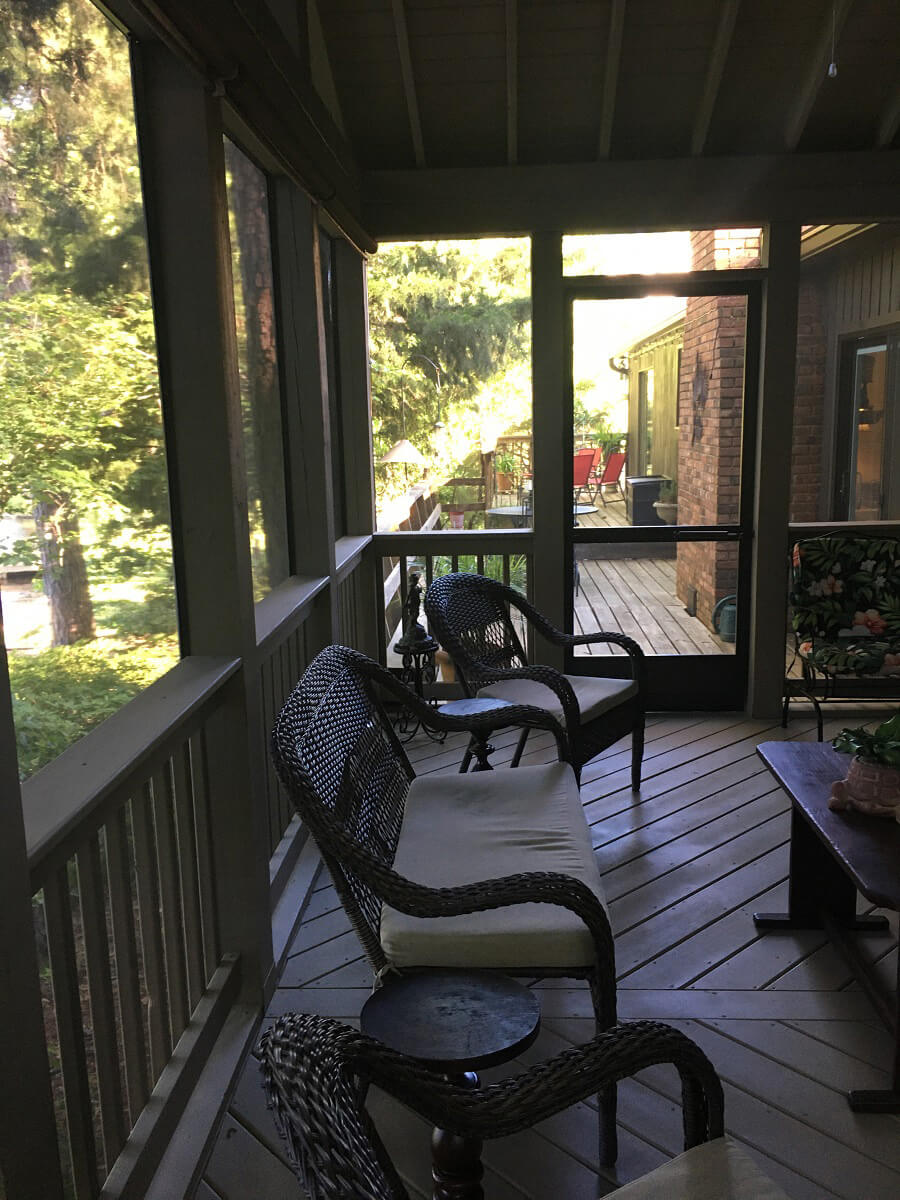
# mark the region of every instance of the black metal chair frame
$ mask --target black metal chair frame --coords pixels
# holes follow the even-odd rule
[[[488,1139],[520,1132],[597,1092],[607,1092],[621,1081],[646,1067],[673,1064],[681,1079],[685,1150],[724,1134],[723,1092],[715,1069],[700,1048],[683,1033],[655,1020],[622,1023],[597,1035],[586,1045],[570,1048],[514,1077],[475,1090],[444,1079],[415,1060],[390,1049],[347,1026],[325,1017],[289,1013],[264,1035],[260,1044],[261,1068],[269,1104],[296,1173],[313,1200],[409,1200],[407,1192],[365,1107],[366,1090],[372,1083],[440,1128],[463,1137]]]
[[[633,639],[621,633],[600,631],[583,635],[566,634],[556,628],[518,591],[493,579],[475,574],[458,572],[435,578],[426,593],[425,606],[430,630],[453,659],[466,695],[475,695],[479,688],[506,679],[530,679],[548,686],[558,697],[563,710],[572,764],[580,780],[581,769],[592,758],[625,735],[632,734],[632,789],[639,790],[644,743],[646,674],[643,650]],[[622,647],[629,656],[632,678],[637,684],[637,693],[590,721],[582,723],[577,696],[565,676],[549,666],[530,665],[509,611],[515,608],[535,630],[552,644],[570,650],[578,646],[606,643]],[[511,765],[519,764],[529,732],[524,727]]]
[[[366,656],[345,647],[333,646],[319,653],[281,709],[271,738],[276,769],[318,848],[376,976],[392,968],[380,944],[379,925],[382,905],[422,918],[469,914],[522,903],[557,904],[575,913],[589,929],[595,949],[594,962],[562,969],[531,963],[512,973],[529,978],[554,976],[585,979],[589,984],[598,1031],[616,1023],[615,961],[612,933],[604,907],[585,883],[557,872],[526,872],[451,888],[433,888],[407,879],[392,869],[407,793],[415,773],[379,698],[384,691],[398,697],[426,727],[485,736],[510,724],[549,731],[555,736],[560,761],[567,761],[568,742],[560,724],[546,711],[526,706],[506,707],[472,717],[446,717]],[[601,1153],[608,1164],[616,1158],[615,1096],[613,1091],[600,1097]]]

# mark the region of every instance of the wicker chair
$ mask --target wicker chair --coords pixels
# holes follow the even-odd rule
[[[367,1086],[372,1083],[438,1126],[460,1136],[487,1139],[520,1132],[646,1067],[673,1063],[681,1078],[685,1150],[723,1136],[723,1094],[716,1072],[702,1051],[685,1034],[656,1021],[638,1021],[617,1025],[581,1047],[570,1048],[517,1076],[474,1090],[448,1080],[351,1028],[327,1018],[305,1014],[287,1014],[263,1036],[260,1046],[261,1068],[270,1107],[298,1177],[313,1200],[407,1200],[408,1195],[364,1106]],[[681,1192],[666,1187],[665,1174],[678,1160],[659,1169],[659,1185],[646,1193],[674,1200]],[[734,1152],[721,1141],[718,1158]],[[762,1196],[770,1193],[749,1189],[744,1195]]]
[[[582,768],[590,759],[628,733],[632,735],[632,789],[640,789],[645,723],[645,670],[643,650],[632,639],[621,633],[602,632],[580,635],[565,634],[554,627],[519,592],[495,580],[471,573],[453,573],[434,579],[426,594],[425,607],[431,632],[451,656],[467,694],[544,707],[565,724],[573,766],[579,778]],[[631,677],[627,679],[561,674],[550,667],[529,665],[509,610],[516,609],[548,642],[566,648],[604,642],[624,647],[630,659]],[[511,765],[518,766],[529,731],[523,728]]]
[[[571,768],[564,762],[502,772],[416,776],[385,712],[379,695],[385,690],[402,700],[425,725],[450,732],[489,733],[510,723],[553,732],[562,761],[567,744],[562,728],[548,712],[524,706],[499,709],[475,719],[445,717],[375,663],[353,650],[333,645],[315,658],[279,713],[272,739],[275,766],[318,847],[374,972],[419,967],[492,967],[510,975],[575,977],[589,982],[598,1031],[616,1024],[614,948],[599,877]],[[517,839],[529,812],[525,800],[536,791],[541,802],[574,805],[583,829],[583,844],[565,840],[564,819],[541,807],[537,826],[554,830],[543,856],[529,843],[530,861],[547,862],[547,868],[504,873],[496,864],[503,851],[494,836],[501,807],[511,816]],[[615,1092],[600,1097],[602,1157],[611,1164],[616,1156]],[[404,821],[409,793],[414,795],[409,822],[425,836],[410,856]],[[464,823],[449,801],[461,797],[470,814]],[[490,832],[478,834],[478,812],[483,812]],[[489,860],[483,877],[474,872],[480,856]],[[580,879],[569,865],[577,860],[584,868]],[[562,858],[567,864],[566,874],[552,866]],[[418,881],[409,878],[400,872],[401,861]]]

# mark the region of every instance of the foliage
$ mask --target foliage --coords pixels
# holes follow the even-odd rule
[[[834,748],[839,751],[857,755],[868,761],[887,766],[900,768],[900,712],[880,725],[874,731],[864,727],[843,729],[832,742]]]
[[[89,298],[111,289],[128,292],[147,289],[147,271],[127,40],[86,0],[0,0],[0,241],[7,241],[17,266],[17,285],[64,287]]]
[[[156,636],[139,642],[104,639],[102,643],[83,643],[73,646],[52,648],[38,654],[11,652],[9,658],[20,773],[23,779],[66,749],[73,742],[114,713],[178,660],[177,644],[172,636]]]
[[[28,291],[0,301],[0,324],[5,330],[0,359],[0,511],[30,513],[38,502],[70,506],[80,514],[101,501],[144,514],[155,524],[164,516],[159,503],[166,496],[152,323],[143,297],[123,297],[113,305],[100,306],[70,293]]]
[[[530,431],[530,302],[528,243],[521,240],[462,243],[440,242],[384,245],[369,265],[369,296],[374,450],[377,459],[402,437],[407,437],[426,458],[429,473],[439,483],[453,478],[481,476],[481,446],[490,447],[498,434],[523,427]],[[406,490],[406,473],[382,466],[375,473],[380,510]]]

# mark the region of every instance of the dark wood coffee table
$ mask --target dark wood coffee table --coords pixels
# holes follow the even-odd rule
[[[506,1063],[533,1043],[540,1029],[540,1004],[535,992],[514,980],[494,972],[433,969],[392,977],[366,1001],[359,1017],[362,1031],[394,1049],[417,1059],[432,1070],[471,1087],[478,1087],[477,1070]],[[436,1128],[432,1138],[434,1200],[483,1200],[480,1139],[463,1138]]]
[[[883,916],[857,917],[857,890],[873,905],[900,912],[900,823],[853,812],[831,811],[828,806],[832,782],[846,778],[851,756],[837,752],[826,742],[773,742],[759,744],[757,752],[792,800],[790,858],[789,905],[787,914],[754,913],[754,921],[761,930],[824,928],[843,954],[894,1037],[893,1081],[890,1090],[852,1090],[847,1094],[852,1110],[874,1112],[900,1112],[900,967],[894,995],[887,996],[876,983],[852,936],[852,932],[888,930],[888,922]]]

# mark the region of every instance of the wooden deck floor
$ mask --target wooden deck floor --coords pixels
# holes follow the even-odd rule
[[[584,770],[583,798],[606,883],[616,940],[621,1018],[651,1017],[671,1021],[700,1043],[715,1063],[726,1087],[726,1126],[794,1200],[891,1200],[900,1195],[900,1116],[851,1114],[842,1092],[849,1087],[885,1087],[892,1042],[840,958],[818,932],[757,936],[751,918],[752,909],[774,910],[785,906],[788,847],[788,803],[754,752],[759,740],[815,737],[809,718],[797,716],[788,729],[734,715],[670,715],[650,722],[641,794],[628,789],[628,741],[608,750]],[[654,1069],[620,1087],[620,1158],[615,1174],[597,1172],[595,1109],[582,1103],[526,1134],[485,1144],[487,1200],[592,1199],[645,1172],[681,1149],[674,1079]],[[369,991],[372,977],[327,877],[317,882],[266,1020],[291,1009],[319,1012],[353,1022]],[[253,1060],[243,1074],[198,1194],[204,1200],[296,1200],[300,1195],[266,1110]],[[588,991],[576,983],[535,980],[544,1011],[542,1035],[522,1063],[536,1060],[592,1035]],[[384,1097],[373,1097],[374,1113],[414,1197],[430,1196],[428,1131],[423,1122]],[[418,772],[456,769],[461,746],[412,745]],[[866,935],[867,952],[888,979],[896,978],[896,925],[893,936]],[[513,734],[500,738],[495,763],[509,759]],[[547,760],[549,746],[535,741],[530,760]]]
[[[577,634],[602,630],[625,633],[637,640],[646,654],[734,654],[734,644],[725,642],[696,617],[689,615],[676,593],[676,560],[672,557],[602,557],[603,547],[593,545],[582,550],[590,556],[578,559],[580,588],[574,599],[574,629]],[[596,512],[579,516],[579,524],[585,527],[627,527],[624,502],[614,501],[604,505],[598,503]],[[621,654],[625,651],[602,645],[580,648],[575,653],[596,655]]]

